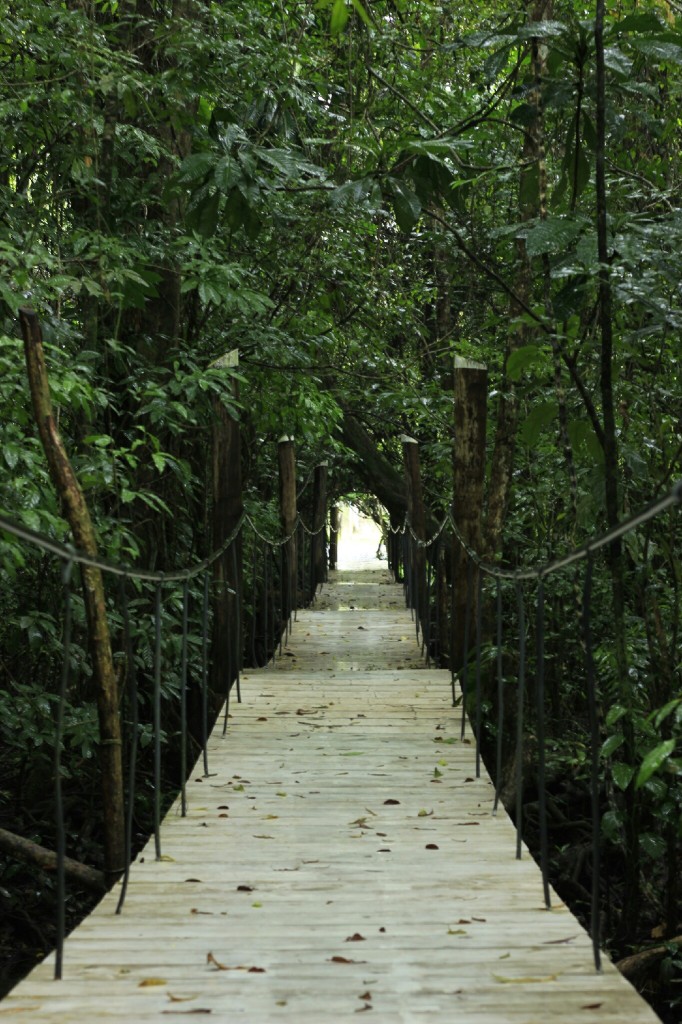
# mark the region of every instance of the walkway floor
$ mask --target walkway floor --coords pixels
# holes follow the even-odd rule
[[[246,673],[227,738],[217,729],[210,742],[209,777],[194,776],[188,788],[190,812],[183,820],[176,804],[162,825],[163,859],[157,863],[151,843],[134,864],[124,915],[114,917],[115,890],[72,935],[65,948],[65,980],[53,982],[51,957],[0,1003],[0,1018],[35,1021],[167,1020],[169,1016],[211,1015],[216,1022],[339,1024],[367,1011],[379,1023],[458,1020],[470,1024],[538,1024],[587,1021],[650,1024],[658,1019],[610,963],[600,976],[594,972],[589,938],[556,896],[553,911],[543,909],[540,875],[532,858],[515,861],[515,835],[507,815],[491,816],[492,787],[488,778],[475,781],[473,745],[459,741],[459,720],[450,703],[449,673],[424,669],[400,589],[383,573],[338,574],[326,587],[313,610],[300,613],[290,643],[274,667]]]

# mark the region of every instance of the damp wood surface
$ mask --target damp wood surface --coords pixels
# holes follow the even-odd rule
[[[273,665],[241,674],[242,704],[232,699],[226,736],[220,718],[209,742],[209,776],[198,762],[187,784],[188,812],[183,819],[177,800],[162,825],[162,860],[156,861],[152,840],[133,863],[124,913],[115,916],[118,885],[69,937],[64,951],[64,980],[55,983],[51,956],[0,1002],[0,1019],[43,1022],[142,1021],[201,1016],[220,1022],[338,1024],[364,1013],[380,1023],[456,1020],[473,1024],[544,1024],[548,1021],[651,1024],[659,1019],[605,957],[603,973],[594,972],[590,938],[554,893],[552,910],[544,909],[540,872],[524,846],[522,860],[515,860],[516,831],[503,810],[492,816],[493,788],[484,766],[478,779],[470,728],[461,741],[461,709],[452,707],[450,673],[426,668],[401,592],[384,571],[333,573],[312,608],[301,612]]]

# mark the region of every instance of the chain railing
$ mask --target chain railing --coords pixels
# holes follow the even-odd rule
[[[75,568],[91,566],[118,580],[118,596],[109,595],[109,612],[117,608],[122,626],[122,653],[125,663],[125,698],[128,716],[127,789],[125,796],[125,857],[116,914],[123,912],[133,854],[133,826],[138,783],[139,736],[141,727],[141,701],[128,591],[133,583],[153,588],[153,638],[151,724],[153,755],[153,833],[156,860],[163,857],[161,841],[163,734],[163,604],[180,590],[181,632],[179,649],[180,781],[180,813],[187,814],[186,781],[188,776],[190,732],[188,710],[189,639],[200,640],[201,758],[204,778],[209,776],[208,743],[211,715],[209,682],[212,602],[220,598],[220,591],[235,598],[230,645],[235,651],[234,674],[228,671],[225,677],[223,735],[227,729],[231,691],[234,687],[241,703],[241,669],[246,659],[254,665],[272,664],[289,636],[298,605],[313,603],[320,580],[316,580],[309,551],[299,544],[296,595],[285,592],[290,577],[283,567],[290,541],[297,537],[316,537],[327,525],[312,531],[298,514],[294,528],[287,536],[272,538],[262,531],[251,516],[244,513],[223,543],[207,557],[178,570],[154,571],[90,555],[0,514],[0,531],[61,561],[62,621],[62,659],[57,701],[53,765],[56,830],[56,936],[55,978],[62,977],[66,894],[66,830],[63,794],[64,715],[71,674],[73,625],[72,600]],[[244,596],[228,585],[211,579],[218,560],[227,558],[233,580],[242,579],[238,567],[238,543],[243,543],[248,533],[251,538],[250,609],[247,617]],[[200,583],[200,606],[194,617],[198,625],[198,636],[193,635],[190,583]],[[249,627],[242,636],[242,626],[247,621]]]
[[[515,780],[516,858],[521,858],[523,818],[523,762],[527,731],[523,722],[526,703],[527,635],[524,586],[536,582],[534,626],[535,640],[535,723],[537,751],[538,817],[540,861],[545,905],[550,909],[548,818],[547,814],[545,674],[546,581],[580,562],[586,562],[581,599],[580,637],[585,661],[585,688],[590,739],[590,789],[593,862],[591,903],[591,928],[595,966],[600,969],[600,925],[599,902],[600,868],[600,736],[598,690],[593,649],[592,606],[594,565],[597,553],[669,510],[682,505],[682,481],[678,482],[664,495],[610,529],[595,535],[574,550],[550,561],[514,568],[501,567],[484,559],[463,538],[452,515],[448,513],[429,539],[420,540],[406,517],[400,527],[391,527],[391,534],[402,536],[405,598],[415,620],[415,626],[427,663],[434,657],[438,664],[446,637],[434,634],[434,626],[442,630],[443,566],[440,554],[446,541],[460,545],[466,556],[466,593],[461,666],[457,666],[454,648],[455,624],[451,619],[449,628],[451,680],[453,706],[462,700],[461,737],[465,737],[467,710],[473,706],[473,729],[476,747],[476,776],[480,777],[481,765],[483,626],[484,584],[494,584],[494,635],[490,648],[495,651],[496,710],[495,721],[495,790],[492,812],[496,814],[500,800],[505,716],[505,688],[503,668],[503,635],[510,632],[503,613],[503,587],[513,587],[517,616],[517,650],[518,654],[515,745]],[[416,550],[426,550],[426,580],[415,579]],[[418,596],[423,589],[428,598],[422,604]],[[470,677],[471,661],[474,669],[473,694]],[[456,583],[449,581],[450,594]]]

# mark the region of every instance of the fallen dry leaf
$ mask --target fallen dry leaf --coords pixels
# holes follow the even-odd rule
[[[155,977],[151,977],[142,980],[137,987],[148,987],[165,986],[168,982],[164,979]]]
[[[437,844],[433,843],[428,843],[430,844],[426,844],[426,849],[431,850],[438,850],[439,848]]]
[[[214,1011],[208,1008],[191,1008],[193,1009],[181,1010],[167,1010],[161,1011],[162,1015],[189,1015],[210,1014]]]
[[[371,992],[367,991],[365,993],[361,994],[358,998],[365,1001],[370,1001],[372,998]]]
[[[365,941],[365,937],[359,933],[357,932],[345,939],[346,942],[354,942]]]
[[[595,1010],[600,1008],[603,1005],[600,1001],[599,1003],[587,1004],[581,1007],[581,1009],[588,1010]]]
[[[212,952],[207,953],[207,964],[214,966],[217,970],[225,971],[233,969],[219,962],[214,956]]]
[[[335,955],[330,958],[328,962],[343,964],[365,963],[368,961],[360,961],[347,958],[339,955]]]
[[[391,798],[384,800],[384,805],[399,805],[400,801],[396,799]]]

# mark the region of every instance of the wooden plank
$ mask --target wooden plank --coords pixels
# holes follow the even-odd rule
[[[234,704],[227,736],[217,727],[209,743],[209,777],[197,763],[188,783],[189,814],[182,819],[178,802],[169,811],[162,828],[162,861],[155,861],[151,842],[134,863],[124,914],[113,914],[118,891],[108,895],[66,942],[64,981],[53,982],[51,957],[0,1003],[0,1016],[23,1021],[165,1020],[174,1015],[206,1015],[219,1022],[347,1022],[371,1007],[373,1019],[387,1024],[456,1018],[474,1024],[541,1024],[596,1019],[614,1024],[652,1024],[657,1018],[610,962],[596,975],[588,936],[554,893],[552,910],[544,910],[539,870],[525,848],[522,861],[514,859],[515,835],[506,813],[493,817],[490,778],[475,779],[473,744],[459,741],[460,711],[452,708],[449,673],[424,669],[400,591],[380,574],[362,574],[357,593],[342,573],[326,586],[314,609],[300,613],[289,646],[298,664],[283,655],[274,667],[243,673],[243,705]],[[352,608],[357,600],[373,608]]]

